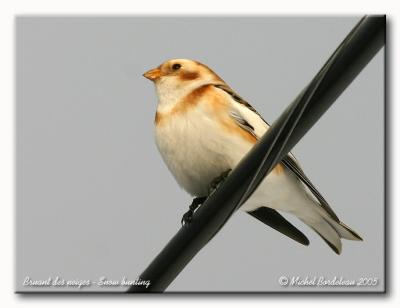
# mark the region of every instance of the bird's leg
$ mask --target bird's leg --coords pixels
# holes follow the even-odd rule
[[[195,210],[208,198],[206,197],[197,197],[193,199],[192,203],[189,207],[189,209],[183,216],[181,220],[181,224],[184,225],[190,223]]]
[[[197,208],[204,203],[208,196],[206,197],[197,197],[193,199],[192,203],[189,207],[189,209],[183,216],[181,220],[181,225],[189,224],[191,221],[194,213]],[[210,183],[208,191],[210,196],[215,191],[222,182],[226,179],[229,174],[231,170],[231,169],[225,171],[220,175],[212,180],[212,182]]]
[[[213,179],[209,186],[208,192],[210,196],[213,192],[214,193],[221,183],[223,183],[228,176],[232,169],[228,169],[222,173],[217,177]]]

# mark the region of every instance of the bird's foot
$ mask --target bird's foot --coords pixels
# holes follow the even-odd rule
[[[213,179],[209,186],[208,192],[209,194],[210,195],[215,192],[219,185],[223,183],[228,176],[232,169],[228,169],[222,173],[217,177]]]
[[[191,222],[193,215],[195,211],[207,198],[208,197],[197,197],[193,199],[192,203],[189,207],[189,209],[183,216],[181,220],[181,224],[183,225],[188,224]]]
[[[192,220],[193,215],[196,210],[199,206],[203,204],[207,197],[197,197],[193,199],[192,204],[189,206],[189,210],[182,216],[181,223],[183,225],[189,224]],[[221,183],[225,181],[231,171],[231,169],[225,171],[220,175],[212,180],[212,182],[210,183],[208,191],[210,195],[215,192],[215,191],[219,186]]]

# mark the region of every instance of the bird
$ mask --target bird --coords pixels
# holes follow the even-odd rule
[[[154,83],[158,100],[154,122],[154,132],[156,145],[166,165],[180,186],[194,198],[185,221],[190,224],[190,218],[196,208],[206,199],[210,192],[210,184],[226,177],[229,173],[251,149],[270,127],[258,112],[209,67],[195,60],[183,59],[170,59],[142,75]],[[284,217],[280,212],[292,214],[318,234],[338,256],[342,250],[342,239],[363,241],[361,236],[342,222],[305,174],[295,156],[289,152],[262,181],[258,187],[240,209],[283,234],[304,245],[309,245],[309,239]]]

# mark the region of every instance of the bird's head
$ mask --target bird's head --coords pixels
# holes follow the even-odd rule
[[[207,66],[196,61],[185,59],[172,59],[165,62],[155,68],[150,70],[143,74],[144,77],[154,82],[160,100],[165,100],[178,99],[190,92],[194,89],[206,84],[210,84],[223,83],[223,80],[210,69]]]

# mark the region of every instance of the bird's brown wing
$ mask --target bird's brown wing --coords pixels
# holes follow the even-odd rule
[[[338,222],[339,222],[339,219],[327,202],[315,187],[305,174],[301,167],[296,161],[292,153],[286,156],[282,160],[282,164],[289,170],[296,175],[296,176],[308,189],[311,193],[318,201],[322,209],[324,209],[328,213],[331,218]],[[254,108],[246,101],[225,84],[218,84],[214,86],[228,93],[237,103],[238,103],[244,106],[250,110],[258,115],[260,119],[270,126]],[[240,117],[240,114],[234,114],[236,115],[231,117],[236,121],[239,126],[249,132],[256,136],[252,124],[247,121],[244,117]]]
[[[261,116],[254,107],[253,107],[245,100],[241,97],[235,92],[227,85],[225,84],[217,84],[214,86],[224,91],[230,95],[234,100],[247,108],[258,115],[265,123],[267,123]]]

